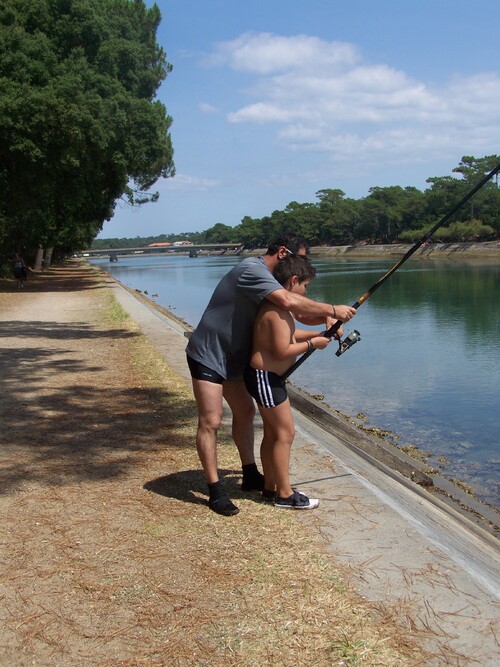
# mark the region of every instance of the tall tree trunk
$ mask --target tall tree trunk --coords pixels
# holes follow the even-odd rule
[[[44,250],[42,246],[43,245],[39,245],[33,269],[35,270],[33,271],[40,271],[42,267],[42,262]]]
[[[44,260],[44,269],[46,269],[50,268],[51,263],[51,259],[53,252],[53,246],[50,246],[52,247],[48,247],[45,251]]]

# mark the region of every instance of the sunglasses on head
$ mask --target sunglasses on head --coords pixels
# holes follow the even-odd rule
[[[287,252],[287,256],[291,256],[299,258],[301,260],[305,261],[309,261],[309,258],[304,254],[300,254],[292,252],[292,251],[284,246],[283,245],[283,249]]]

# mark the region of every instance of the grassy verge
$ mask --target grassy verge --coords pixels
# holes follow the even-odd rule
[[[220,467],[225,471],[226,483],[242,510],[236,518],[223,518],[208,511],[194,443],[197,417],[190,389],[166,364],[145,337],[138,335],[127,340],[127,355],[135,381],[150,397],[151,428],[156,429],[161,443],[153,451],[156,469],[167,471],[148,486],[155,495],[155,512],[139,527],[145,553],[167,551],[173,555],[168,571],[175,584],[169,588],[169,600],[174,599],[175,616],[163,619],[158,600],[144,599],[142,612],[157,632],[168,632],[168,642],[162,645],[161,664],[197,665],[246,665],[371,666],[400,667],[425,663],[410,629],[403,633],[396,614],[378,609],[361,599],[347,583],[344,571],[323,552],[313,530],[286,513],[280,514],[273,509],[241,494],[238,487],[240,464],[230,434],[223,430],[219,438]],[[106,318],[133,332],[138,330],[112,298]]]

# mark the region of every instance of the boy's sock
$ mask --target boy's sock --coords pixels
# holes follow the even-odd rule
[[[274,490],[269,490],[265,488],[262,491],[262,500],[265,502],[274,502],[274,501],[276,497],[276,491]]]
[[[259,491],[263,490],[264,486],[264,476],[259,471],[255,463],[242,465],[243,477],[241,489],[245,491]]]

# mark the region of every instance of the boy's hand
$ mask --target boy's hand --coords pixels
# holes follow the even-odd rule
[[[336,324],[338,320],[334,319],[330,317],[327,317],[325,321],[326,329],[327,331]],[[344,332],[343,328],[341,325],[337,330],[333,336],[334,339],[338,340],[343,337]]]
[[[312,337],[311,341],[315,349],[325,349],[331,341],[332,339],[329,337],[322,336],[318,336],[313,338]]]

